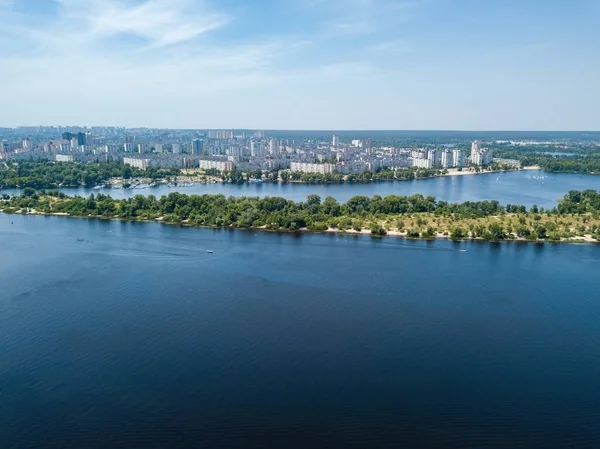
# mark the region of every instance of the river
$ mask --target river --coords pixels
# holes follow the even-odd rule
[[[598,296],[600,253],[595,245],[539,245],[527,243],[432,242],[316,234],[301,235],[188,228],[156,224],[0,214],[1,251],[0,294],[0,447],[67,448],[144,447],[250,448],[363,447],[493,447],[600,448],[600,303]]]
[[[118,190],[112,189],[96,190],[80,187],[61,190],[70,195],[88,196],[92,193],[105,193],[117,198],[129,198],[139,194],[161,196],[174,191],[189,194],[223,194],[227,196],[278,196],[297,201],[304,201],[309,194],[317,194],[323,198],[331,196],[342,202],[359,195],[370,196],[377,195],[384,196],[392,194],[409,196],[415,194],[431,195],[441,200],[452,202],[458,202],[488,200],[498,200],[502,205],[513,204],[531,206],[535,204],[541,207],[551,208],[570,190],[600,189],[600,176],[554,173],[531,170],[526,171],[442,177],[422,180],[372,183],[368,184],[351,184],[323,185],[262,183],[240,184],[198,184],[192,187],[172,188],[163,185],[155,188]],[[5,190],[10,194],[19,193],[19,190]]]

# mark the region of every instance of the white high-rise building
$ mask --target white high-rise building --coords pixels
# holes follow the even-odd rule
[[[23,141],[22,144],[22,146],[23,150],[28,151],[32,149],[32,143],[30,139],[26,137]]]
[[[440,158],[439,151],[436,149],[430,149],[427,154],[427,160],[428,158],[431,162],[431,167],[439,166],[441,161],[440,162]]]
[[[260,142],[255,140],[252,140],[250,143],[250,153],[252,157],[256,157],[260,156],[260,151],[261,145],[260,147]]]
[[[477,165],[482,165],[481,163],[480,150],[480,142],[478,141],[474,141],[473,143],[472,141],[471,152],[471,163]]]
[[[107,153],[117,153],[119,150],[119,146],[115,144],[106,144],[104,147],[104,152]]]
[[[493,155],[491,150],[487,148],[481,148],[481,142],[477,141],[473,141],[471,149],[471,163],[480,166],[484,166],[490,164],[492,160]]]
[[[333,146],[336,150],[338,148],[339,144],[339,136],[338,136],[334,134],[333,136],[332,143]]]
[[[67,153],[71,151],[71,148],[70,141],[66,140],[61,140],[58,146],[58,151],[62,153]]]
[[[452,153],[448,150],[443,150],[441,153],[441,164],[442,168],[446,169],[452,167],[453,158],[452,157]]]
[[[276,140],[272,138],[271,138],[269,142],[269,154],[272,156],[274,156],[278,154],[278,144]]]
[[[464,159],[463,154],[461,150],[456,149],[452,151],[452,166],[455,167],[462,167],[464,164]]]

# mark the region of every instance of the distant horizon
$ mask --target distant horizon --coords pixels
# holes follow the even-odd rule
[[[240,127],[212,127],[208,128],[196,127],[164,127],[142,126],[106,125],[55,125],[41,124],[39,125],[19,125],[11,127],[7,126],[0,126],[0,129],[9,129],[16,130],[22,128],[108,128],[141,129],[176,130],[193,131],[214,131],[218,130],[266,132],[268,131],[281,132],[291,131],[292,132],[330,132],[334,133],[339,132],[343,133],[350,132],[426,132],[469,133],[509,133],[513,132],[518,133],[600,133],[600,129],[596,130],[584,129],[485,129],[415,129],[404,128],[390,129],[379,128],[375,129],[363,128],[348,128],[344,129],[326,128],[262,128]]]

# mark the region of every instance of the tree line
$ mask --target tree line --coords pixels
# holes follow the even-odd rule
[[[544,171],[560,173],[560,172],[586,174],[600,174],[600,150],[588,149],[580,149],[581,153],[561,154],[543,153],[537,148],[535,152],[533,149],[521,149],[517,150],[507,149],[496,150],[493,155],[498,158],[515,159],[520,161],[523,166],[538,166]]]
[[[514,236],[533,239],[572,237],[570,225],[559,223],[558,217],[579,216],[579,234],[588,233],[600,236],[600,226],[587,222],[600,219],[600,194],[595,190],[571,191],[552,209],[514,205],[501,206],[498,201],[450,203],[421,195],[374,197],[357,196],[341,204],[331,196],[323,200],[317,195],[309,195],[305,201],[297,202],[277,197],[226,197],[222,195],[186,195],[175,192],[163,197],[137,195],[133,198],[118,200],[103,194],[86,197],[70,197],[57,191],[39,192],[27,187],[21,196],[4,195],[0,206],[6,213],[32,209],[44,213],[66,213],[73,216],[115,218],[133,220],[161,220],[172,223],[186,223],[202,226],[248,228],[264,227],[275,230],[296,231],[304,229],[322,231],[332,228],[342,230],[369,228],[374,235],[385,235],[391,227],[407,233],[409,237],[433,237],[440,231],[458,239],[467,237],[501,240]],[[543,216],[557,218],[553,221],[544,220]],[[446,228],[439,227],[443,220]],[[486,222],[485,217],[495,217]],[[511,218],[505,221],[504,216]]]

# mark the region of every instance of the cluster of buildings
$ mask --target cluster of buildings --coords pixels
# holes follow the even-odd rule
[[[482,142],[478,141],[473,141],[471,149],[471,159],[470,157],[471,164],[479,166],[484,166],[488,165],[492,162],[493,156],[493,152],[491,149],[482,147]]]
[[[32,140],[27,137],[19,141],[15,142],[11,142],[4,140],[0,140],[0,159],[3,155],[7,155],[13,153],[17,154],[33,150]]]
[[[431,149],[419,149],[411,151],[411,159],[413,167],[426,169],[439,168],[443,169],[464,167],[465,163],[464,155],[461,149],[441,149],[433,148]]]
[[[297,172],[326,174],[333,173],[349,174],[384,169],[398,170],[413,167],[428,169],[437,168],[442,169],[462,167],[469,164],[486,165],[492,162],[492,151],[484,147],[480,141],[473,142],[470,155],[465,155],[462,150],[451,146],[416,148],[400,148],[389,146],[374,146],[371,140],[351,140],[345,141],[335,134],[329,141],[303,138],[283,138],[265,135],[263,131],[236,132],[231,130],[213,130],[207,131],[107,128],[39,128],[28,129],[30,136],[18,141],[0,141],[0,158],[41,157],[67,162],[119,161],[140,169],[146,169],[150,166],[213,169],[223,171],[242,170],[258,170],[269,171],[286,169]]]

